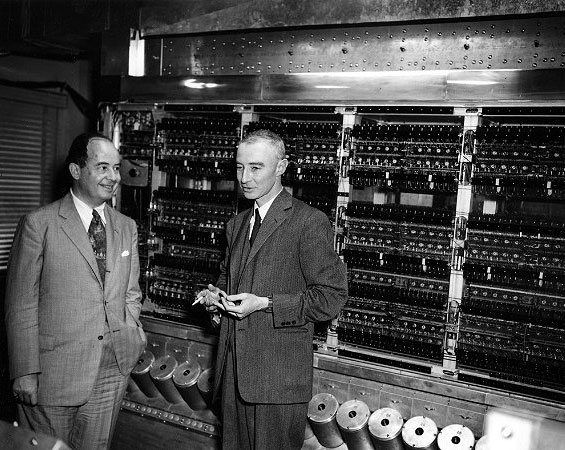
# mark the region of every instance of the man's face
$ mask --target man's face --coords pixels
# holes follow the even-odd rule
[[[71,173],[75,181],[73,191],[77,197],[93,208],[98,206],[112,198],[121,179],[119,171],[121,156],[111,142],[101,139],[92,139],[87,147],[88,153],[88,158],[86,166],[82,168],[75,164],[70,164]]]
[[[280,190],[281,184],[281,176],[285,171],[287,163],[286,159],[281,160],[277,157],[274,149],[264,141],[260,141],[252,144],[240,144],[237,153],[236,161],[237,165],[237,178],[245,198],[257,201],[260,206],[268,201]]]

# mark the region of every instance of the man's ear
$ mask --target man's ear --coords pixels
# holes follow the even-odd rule
[[[69,166],[69,171],[71,175],[74,180],[78,180],[80,177],[80,167],[78,164],[74,163],[70,163]]]
[[[288,160],[286,159],[282,159],[277,163],[277,167],[276,172],[277,176],[281,176],[286,170],[288,166]]]

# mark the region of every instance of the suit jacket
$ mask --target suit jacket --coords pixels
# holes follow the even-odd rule
[[[347,283],[345,267],[333,247],[333,231],[325,214],[292,197],[287,191],[283,190],[273,202],[264,219],[252,248],[249,248],[249,226],[252,210],[244,211],[228,222],[226,230],[228,246],[218,285],[229,294],[249,292],[256,296],[273,296],[273,313],[258,311],[241,320],[224,315],[221,324],[216,371],[216,390],[219,386],[225,362],[228,345],[232,345],[235,352],[238,390],[244,400],[253,403],[286,403],[309,402],[312,393],[313,355],[313,335],[315,322],[330,320],[336,316],[347,300]]]
[[[125,375],[130,373],[145,346],[145,336],[138,320],[141,307],[141,294],[139,286],[139,263],[137,245],[137,231],[135,222],[111,208],[105,208],[107,247],[105,284],[102,283],[90,241],[69,193],[61,199],[22,217],[16,231],[8,266],[6,293],[6,324],[11,379],[36,372],[39,378],[38,404],[64,406],[83,404],[89,396],[98,371],[103,342],[110,337],[120,370]],[[106,320],[110,331],[103,339]]]

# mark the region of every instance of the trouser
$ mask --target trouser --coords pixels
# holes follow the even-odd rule
[[[21,424],[30,428],[35,431],[54,436],[62,440],[73,449],[80,450],[105,450],[109,448],[113,432],[127,383],[127,377],[123,376],[119,370],[115,356],[110,343],[106,339],[107,343],[103,345],[102,354],[97,377],[91,395],[85,404],[78,406],[54,406],[38,405],[34,406],[18,404],[18,415]]]
[[[299,450],[303,447],[308,407],[308,403],[284,404],[252,404],[244,401],[238,393],[235,366],[236,362],[234,353],[230,348],[227,355],[222,384],[222,426],[223,450]]]

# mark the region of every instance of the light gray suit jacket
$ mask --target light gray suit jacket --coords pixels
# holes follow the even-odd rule
[[[136,223],[132,220],[109,207],[105,208],[107,244],[106,277],[103,285],[89,239],[70,194],[21,218],[16,232],[9,260],[6,291],[6,323],[11,379],[36,372],[39,377],[38,403],[43,405],[66,406],[83,404],[89,396],[96,378],[104,339],[111,339],[120,371],[125,375],[130,373],[145,346],[145,336],[138,319],[141,308],[141,294],[139,286],[139,266]],[[111,332],[103,339],[106,320]]]
[[[258,311],[241,320],[223,315],[221,324],[216,371],[216,390],[218,390],[229,346],[235,351],[238,390],[244,400],[253,403],[274,403],[278,404],[308,402],[312,394],[314,323],[329,320],[336,316],[347,300],[347,280],[345,267],[333,247],[333,231],[325,214],[293,197],[284,189],[275,199],[263,220],[253,246],[249,249],[249,223],[252,211],[244,211],[228,222],[226,230],[228,244],[227,253],[217,285],[229,294],[249,292],[257,296],[273,296],[273,313]],[[230,383],[234,380],[223,380]]]

